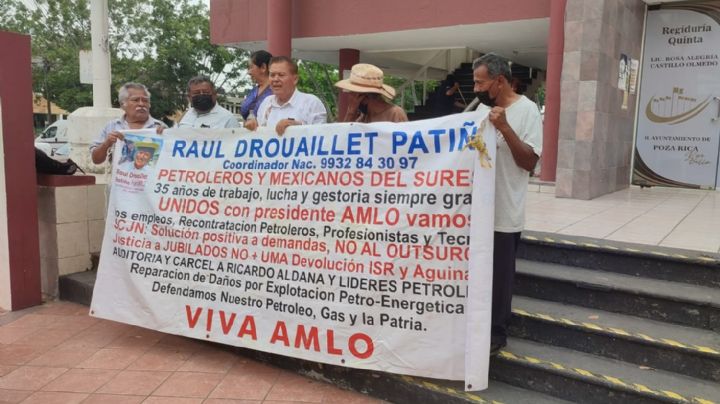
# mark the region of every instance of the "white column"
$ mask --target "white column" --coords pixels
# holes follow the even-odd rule
[[[92,56],[93,90],[93,103],[94,107],[103,108],[111,108],[111,103],[110,89],[111,83],[111,72],[108,33],[108,11],[107,0],[91,0],[91,34]]]
[[[108,34],[108,11],[107,0],[91,0],[92,73],[93,91],[93,107],[80,107],[68,116],[68,135],[71,146],[71,158],[87,172],[99,174],[108,171],[108,163],[101,165],[92,164],[88,146],[99,134],[108,121],[122,116],[122,110],[111,107],[111,73]],[[101,176],[97,179],[101,184],[106,180],[105,176]]]

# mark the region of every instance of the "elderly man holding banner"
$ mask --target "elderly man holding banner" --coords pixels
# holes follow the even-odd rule
[[[151,95],[147,88],[142,84],[138,83],[128,82],[121,87],[118,92],[118,100],[121,108],[124,112],[122,117],[111,121],[107,124],[98,137],[90,146],[90,151],[93,163],[100,164],[104,162],[111,153],[111,149],[117,140],[122,140],[124,136],[118,131],[132,129],[163,128],[167,126],[161,121],[151,117],[149,112]]]

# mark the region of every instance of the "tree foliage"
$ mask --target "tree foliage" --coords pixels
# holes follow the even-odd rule
[[[537,89],[536,91],[535,98],[536,103],[541,107],[545,105],[546,91],[545,83],[542,83]]]
[[[299,61],[299,69],[298,73],[299,77],[298,87],[301,91],[318,96],[325,106],[328,112],[328,121],[334,121],[337,113],[337,88],[334,87],[334,83],[338,81],[339,74],[337,66],[304,60]]]
[[[151,110],[152,116],[163,117],[186,107],[185,86],[190,77],[200,74],[208,75],[227,93],[236,93],[238,86],[245,85],[244,73],[248,52],[209,44],[209,17],[207,7],[202,3],[186,0],[109,0],[109,44],[111,52],[113,100],[116,104],[116,89],[126,81],[138,81],[148,86],[153,96]],[[43,92],[46,83],[51,100],[61,107],[69,111],[92,104],[92,85],[79,83],[79,50],[90,49],[90,8],[88,0],[35,0],[37,7],[30,9],[19,0],[3,0],[4,13],[0,13],[0,29],[32,35],[32,55],[38,63],[33,66],[33,91]]]
[[[408,79],[399,77],[389,76],[385,76],[385,83],[395,88],[397,92],[396,98],[394,100],[395,104],[399,105],[407,112],[414,112],[417,105],[421,105],[427,100],[423,100],[423,81],[415,81],[411,83],[408,83]],[[430,80],[426,83],[426,87],[425,91],[428,96],[434,91],[438,84],[435,80]]]
[[[337,117],[338,98],[339,90],[333,84],[339,80],[339,71],[337,66],[304,60],[299,60],[299,80],[298,87],[301,91],[313,94],[319,97],[326,107],[328,111],[328,121],[334,121]],[[404,89],[405,98],[399,92],[393,102],[402,107],[408,112],[414,111],[415,105],[415,101],[412,95],[412,89],[409,85]],[[408,79],[390,76],[385,76],[385,83],[399,89]],[[417,81],[411,84],[415,87],[418,103],[422,103],[422,82]],[[427,94],[429,94],[438,83],[431,81],[428,84]],[[404,101],[403,105],[400,104]]]
[[[72,110],[79,106],[88,105],[93,101],[89,86],[80,86],[79,78],[78,50],[90,48],[89,4],[84,0],[75,0],[72,9],[65,0],[49,1],[42,7],[29,9],[19,0],[5,0],[6,13],[0,15],[0,29],[32,35],[33,75],[33,90],[42,93],[46,85],[51,100],[65,109]]]

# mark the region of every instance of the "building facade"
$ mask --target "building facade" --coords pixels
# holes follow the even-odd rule
[[[631,182],[640,68],[630,75],[632,62],[642,61],[643,31],[647,13],[660,5],[688,3],[681,1],[624,0],[459,0],[443,2],[404,0],[387,1],[339,2],[328,0],[211,0],[211,39],[213,43],[250,49],[269,49],[272,53],[335,64],[344,72],[357,62],[373,63],[381,67],[389,74],[414,80],[430,78],[437,79],[481,53],[496,52],[519,64],[541,71],[545,89],[544,142],[540,179],[555,182],[555,196],[582,199],[590,199],[628,187]],[[711,7],[718,7],[718,1],[703,1]],[[339,111],[344,111],[341,99]]]

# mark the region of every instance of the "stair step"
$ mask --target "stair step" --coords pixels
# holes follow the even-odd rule
[[[524,232],[518,251],[518,257],[535,261],[555,263],[643,277],[687,283],[704,286],[720,287],[720,256],[695,251],[602,240],[584,237],[538,232]]]
[[[671,324],[593,309],[567,305],[520,296],[513,298],[513,317],[510,331],[513,336],[581,351],[633,363],[715,381],[720,381],[720,335],[715,332]]]
[[[717,383],[699,380],[665,371],[640,367],[636,365],[562,348],[520,339],[510,338],[507,347],[492,361],[491,374],[494,379],[525,388],[531,389],[568,400],[586,403],[655,403],[659,402],[678,403],[712,403],[720,399],[720,387]]]
[[[720,289],[652,279],[643,279],[632,276],[584,269],[549,263],[535,262],[519,259],[517,262],[516,293],[520,295],[637,316],[667,322],[712,330],[720,330]]]
[[[97,272],[95,269],[90,271],[81,272],[60,276],[58,280],[59,296],[61,300],[69,301],[89,306],[91,304],[93,291]]]
[[[490,380],[487,389],[479,392],[465,392],[461,381],[454,382],[441,380],[420,378],[394,375],[397,379],[393,384],[392,390],[400,390],[407,389],[414,391],[412,395],[405,393],[390,393],[380,394],[380,389],[372,396],[381,397],[395,403],[421,403],[425,404],[436,402],[443,404],[466,403],[509,404],[561,404],[570,402],[538,392],[514,386],[495,380]],[[436,397],[435,401],[430,397]]]
[[[451,404],[463,404],[467,403],[484,404],[540,404],[567,403],[556,398],[533,390],[507,384],[500,381],[490,380],[485,391],[465,392],[463,382],[423,378],[324,364],[242,348],[236,349],[244,356],[291,371],[365,393],[374,397],[394,403]]]
[[[469,393],[493,402],[512,404],[541,404],[539,403],[556,404],[568,403],[570,402],[546,395],[535,391],[524,389],[506,384],[495,380],[491,380],[488,385],[488,389],[477,393]]]

